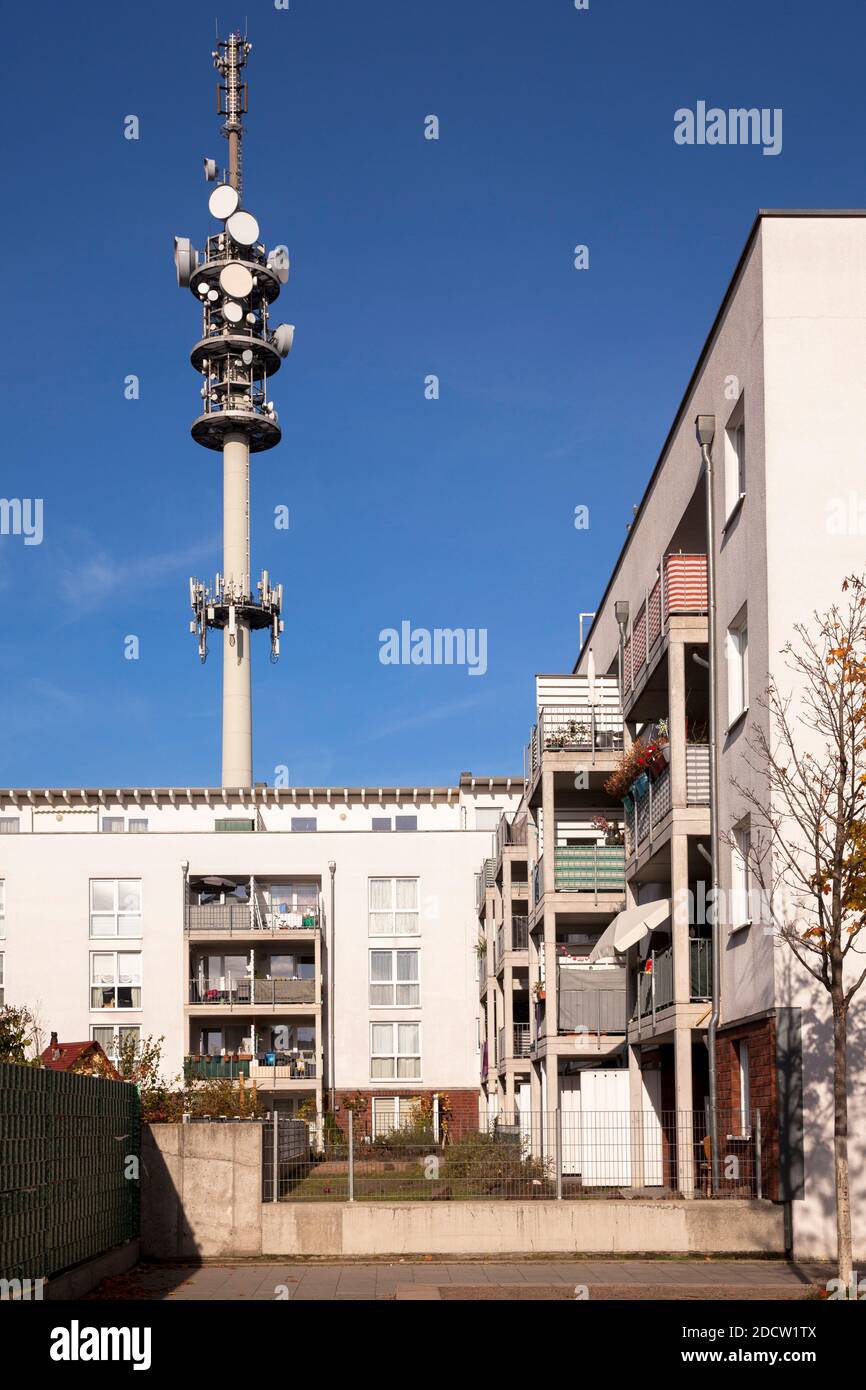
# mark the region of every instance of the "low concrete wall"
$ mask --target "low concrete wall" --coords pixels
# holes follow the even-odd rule
[[[565,1253],[610,1254],[781,1254],[784,1247],[782,1209],[767,1202],[743,1201],[604,1200],[492,1202],[261,1203],[261,1128],[253,1124],[195,1124],[144,1127],[141,1254],[149,1259],[278,1256],[368,1257],[372,1256]]]
[[[783,1250],[782,1209],[765,1202],[657,1201],[591,1199],[574,1201],[352,1203],[279,1203],[262,1206],[262,1255],[325,1255],[334,1257],[439,1254],[453,1255],[562,1253],[575,1254],[781,1254]]]
[[[140,1253],[140,1241],[136,1239],[50,1277],[47,1282],[45,1296],[46,1300],[77,1300],[90,1292],[104,1280],[127,1272],[139,1263]]]
[[[163,1124],[143,1127],[142,1154],[141,1251],[144,1258],[165,1259],[185,1257],[250,1256],[261,1254],[261,1125],[253,1123]]]

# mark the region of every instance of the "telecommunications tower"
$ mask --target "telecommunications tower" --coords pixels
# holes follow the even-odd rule
[[[206,660],[208,628],[223,630],[222,763],[221,786],[241,789],[252,787],[251,632],[261,628],[270,630],[272,660],[278,659],[282,624],[282,584],[274,586],[265,570],[252,592],[250,558],[250,454],[273,448],[281,439],[281,429],[269,393],[269,381],[291,349],[294,329],[286,323],[270,328],[270,308],[288,278],[289,260],[284,246],[268,253],[259,238],[259,224],[243,203],[242,117],[247,112],[247,84],[240,79],[252,45],[237,32],[218,42],[212,57],[221,79],[217,87],[217,110],[224,118],[222,133],[228,143],[228,168],[220,173],[215,160],[204,159],[205,179],[215,184],[207,203],[212,217],[221,224],[200,253],[187,238],[175,237],[175,260],[178,283],[200,301],[203,318],[202,335],[191,351],[191,364],[202,375],[202,412],[191,425],[192,438],[200,445],[223,454],[223,569],[210,587],[193,577],[190,581],[190,599],[194,615],[189,628],[197,636],[201,661]]]

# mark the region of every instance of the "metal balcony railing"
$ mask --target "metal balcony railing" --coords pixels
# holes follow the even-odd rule
[[[669,765],[656,779],[649,778],[643,795],[639,797],[632,796],[632,808],[625,807],[626,846],[629,856],[638,852],[646,841],[651,841],[656,831],[673,807],[671,770]],[[709,805],[710,795],[709,760],[709,744],[686,744],[686,797],[688,806]]]
[[[623,649],[623,686],[626,691],[630,690],[651,658],[667,628],[669,617],[673,614],[702,614],[707,612],[707,571],[705,554],[667,554],[658,566],[654,583],[646,592],[633,620],[630,632]]]
[[[524,1058],[530,1056],[530,1043],[531,1039],[529,1023],[515,1023],[513,1026],[513,1056],[516,1058]]]
[[[609,753],[623,749],[623,720],[618,689],[615,682],[599,682],[597,698],[591,701],[587,692],[582,699],[544,706],[538,710],[537,722],[532,730],[526,752],[526,784],[532,781],[540,767],[543,752]]]
[[[638,978],[638,997],[641,1016],[653,1015],[672,1005],[675,997],[674,986],[673,947],[669,946],[663,950],[651,952],[648,961],[649,969],[642,969]],[[710,938],[689,938],[690,1003],[708,1001],[712,996],[712,942]]]
[[[231,1008],[255,1005],[278,1006],[293,1004],[312,1004],[316,1002],[317,982],[311,979],[245,979],[213,982],[191,979],[189,986],[189,1004]]]
[[[623,893],[625,885],[625,846],[619,845],[614,846],[592,844],[584,845],[557,846],[554,850],[554,884],[556,891],[579,893],[590,893],[596,896],[600,893]]]
[[[528,916],[524,915],[512,916],[512,950],[526,950],[528,947]]]
[[[192,1079],[223,1079],[236,1080],[240,1077],[266,1082],[277,1080],[316,1080],[316,1061],[314,1053],[261,1053],[251,1057],[187,1055],[184,1060],[187,1073]]]
[[[190,903],[187,908],[187,929],[192,934],[198,932],[215,932],[230,935],[259,931],[278,932],[296,930],[316,930],[319,926],[319,914],[316,906],[283,913],[253,903],[209,904]]]

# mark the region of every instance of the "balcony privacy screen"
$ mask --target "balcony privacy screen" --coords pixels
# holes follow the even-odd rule
[[[565,1033],[584,1032],[598,1032],[610,1034],[623,1034],[626,1029],[625,969],[620,967],[606,969],[560,966],[558,978],[558,1030]]]

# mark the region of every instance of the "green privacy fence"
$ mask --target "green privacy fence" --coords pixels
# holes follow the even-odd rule
[[[49,1276],[139,1235],[140,1104],[136,1088],[129,1083],[10,1064],[0,1064],[0,1278],[35,1278]]]

